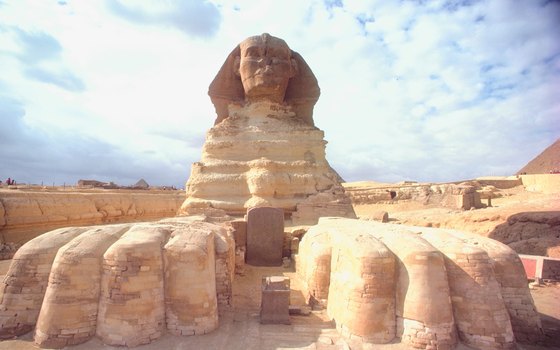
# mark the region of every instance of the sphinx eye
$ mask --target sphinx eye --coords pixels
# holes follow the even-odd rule
[[[245,54],[246,57],[260,57],[261,55],[261,50],[257,47],[249,47],[251,48],[247,48]]]

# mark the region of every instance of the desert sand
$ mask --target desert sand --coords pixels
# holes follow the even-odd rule
[[[560,245],[560,193],[529,192],[522,186],[517,186],[509,189],[501,189],[496,192],[497,196],[491,200],[492,206],[480,209],[466,211],[427,204],[415,200],[393,201],[385,201],[381,203],[366,203],[354,204],[355,212],[359,218],[368,219],[372,213],[383,211],[388,213],[390,222],[419,226],[449,228],[473,232],[502,242],[508,245],[520,254],[539,255],[555,257],[560,257],[556,251]]]

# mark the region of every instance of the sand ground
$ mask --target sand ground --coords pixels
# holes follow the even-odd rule
[[[445,208],[434,205],[427,205],[417,201],[408,200],[404,201],[388,201],[384,203],[354,205],[354,209],[358,217],[367,219],[369,214],[380,211],[386,211],[389,215],[390,222],[410,225],[440,227],[461,229],[486,236],[498,225],[505,222],[509,216],[517,213],[547,211],[560,211],[560,193],[548,194],[524,191],[523,185],[509,189],[500,190],[501,197],[491,199],[492,206],[481,209],[464,211],[457,209]],[[481,200],[486,204],[488,200]]]

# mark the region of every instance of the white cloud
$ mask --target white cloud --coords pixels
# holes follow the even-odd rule
[[[405,2],[395,1],[295,1],[272,2],[236,1],[137,2],[91,0],[86,2],[68,1],[64,6],[51,2],[8,1],[0,5],[0,86],[2,94],[0,118],[3,122],[18,116],[17,142],[5,145],[19,150],[0,155],[2,177],[21,171],[35,176],[28,181],[40,181],[44,174],[53,174],[58,163],[69,181],[82,172],[124,183],[143,177],[152,183],[182,185],[191,163],[198,160],[205,131],[212,125],[215,113],[206,93],[209,84],[229,52],[245,37],[267,32],[280,37],[305,58],[319,80],[322,94],[314,113],[316,125],[326,131],[327,154],[333,167],[347,180],[399,181],[405,179],[444,181],[484,175],[504,175],[514,173],[560,135],[560,103],[554,93],[560,86],[560,43],[557,39],[560,6],[556,3],[520,2],[513,6],[506,0]],[[54,152],[26,153],[24,145],[35,141]],[[92,173],[88,166],[100,163],[106,164]],[[123,172],[121,164],[133,164]],[[146,173],[154,175],[151,182]]]
[[[173,0],[164,2],[160,1],[146,1],[142,2],[118,0],[106,0],[105,3],[111,12],[128,20],[142,24],[155,25],[160,25],[173,27],[191,36],[210,37],[217,31],[220,23],[220,13],[216,7],[211,3],[205,1],[193,0]]]

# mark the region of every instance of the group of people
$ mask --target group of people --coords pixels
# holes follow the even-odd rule
[[[14,179],[8,178],[6,181],[6,183],[8,186],[11,185],[16,185],[16,181]],[[0,182],[0,186],[2,184],[1,180]]]

